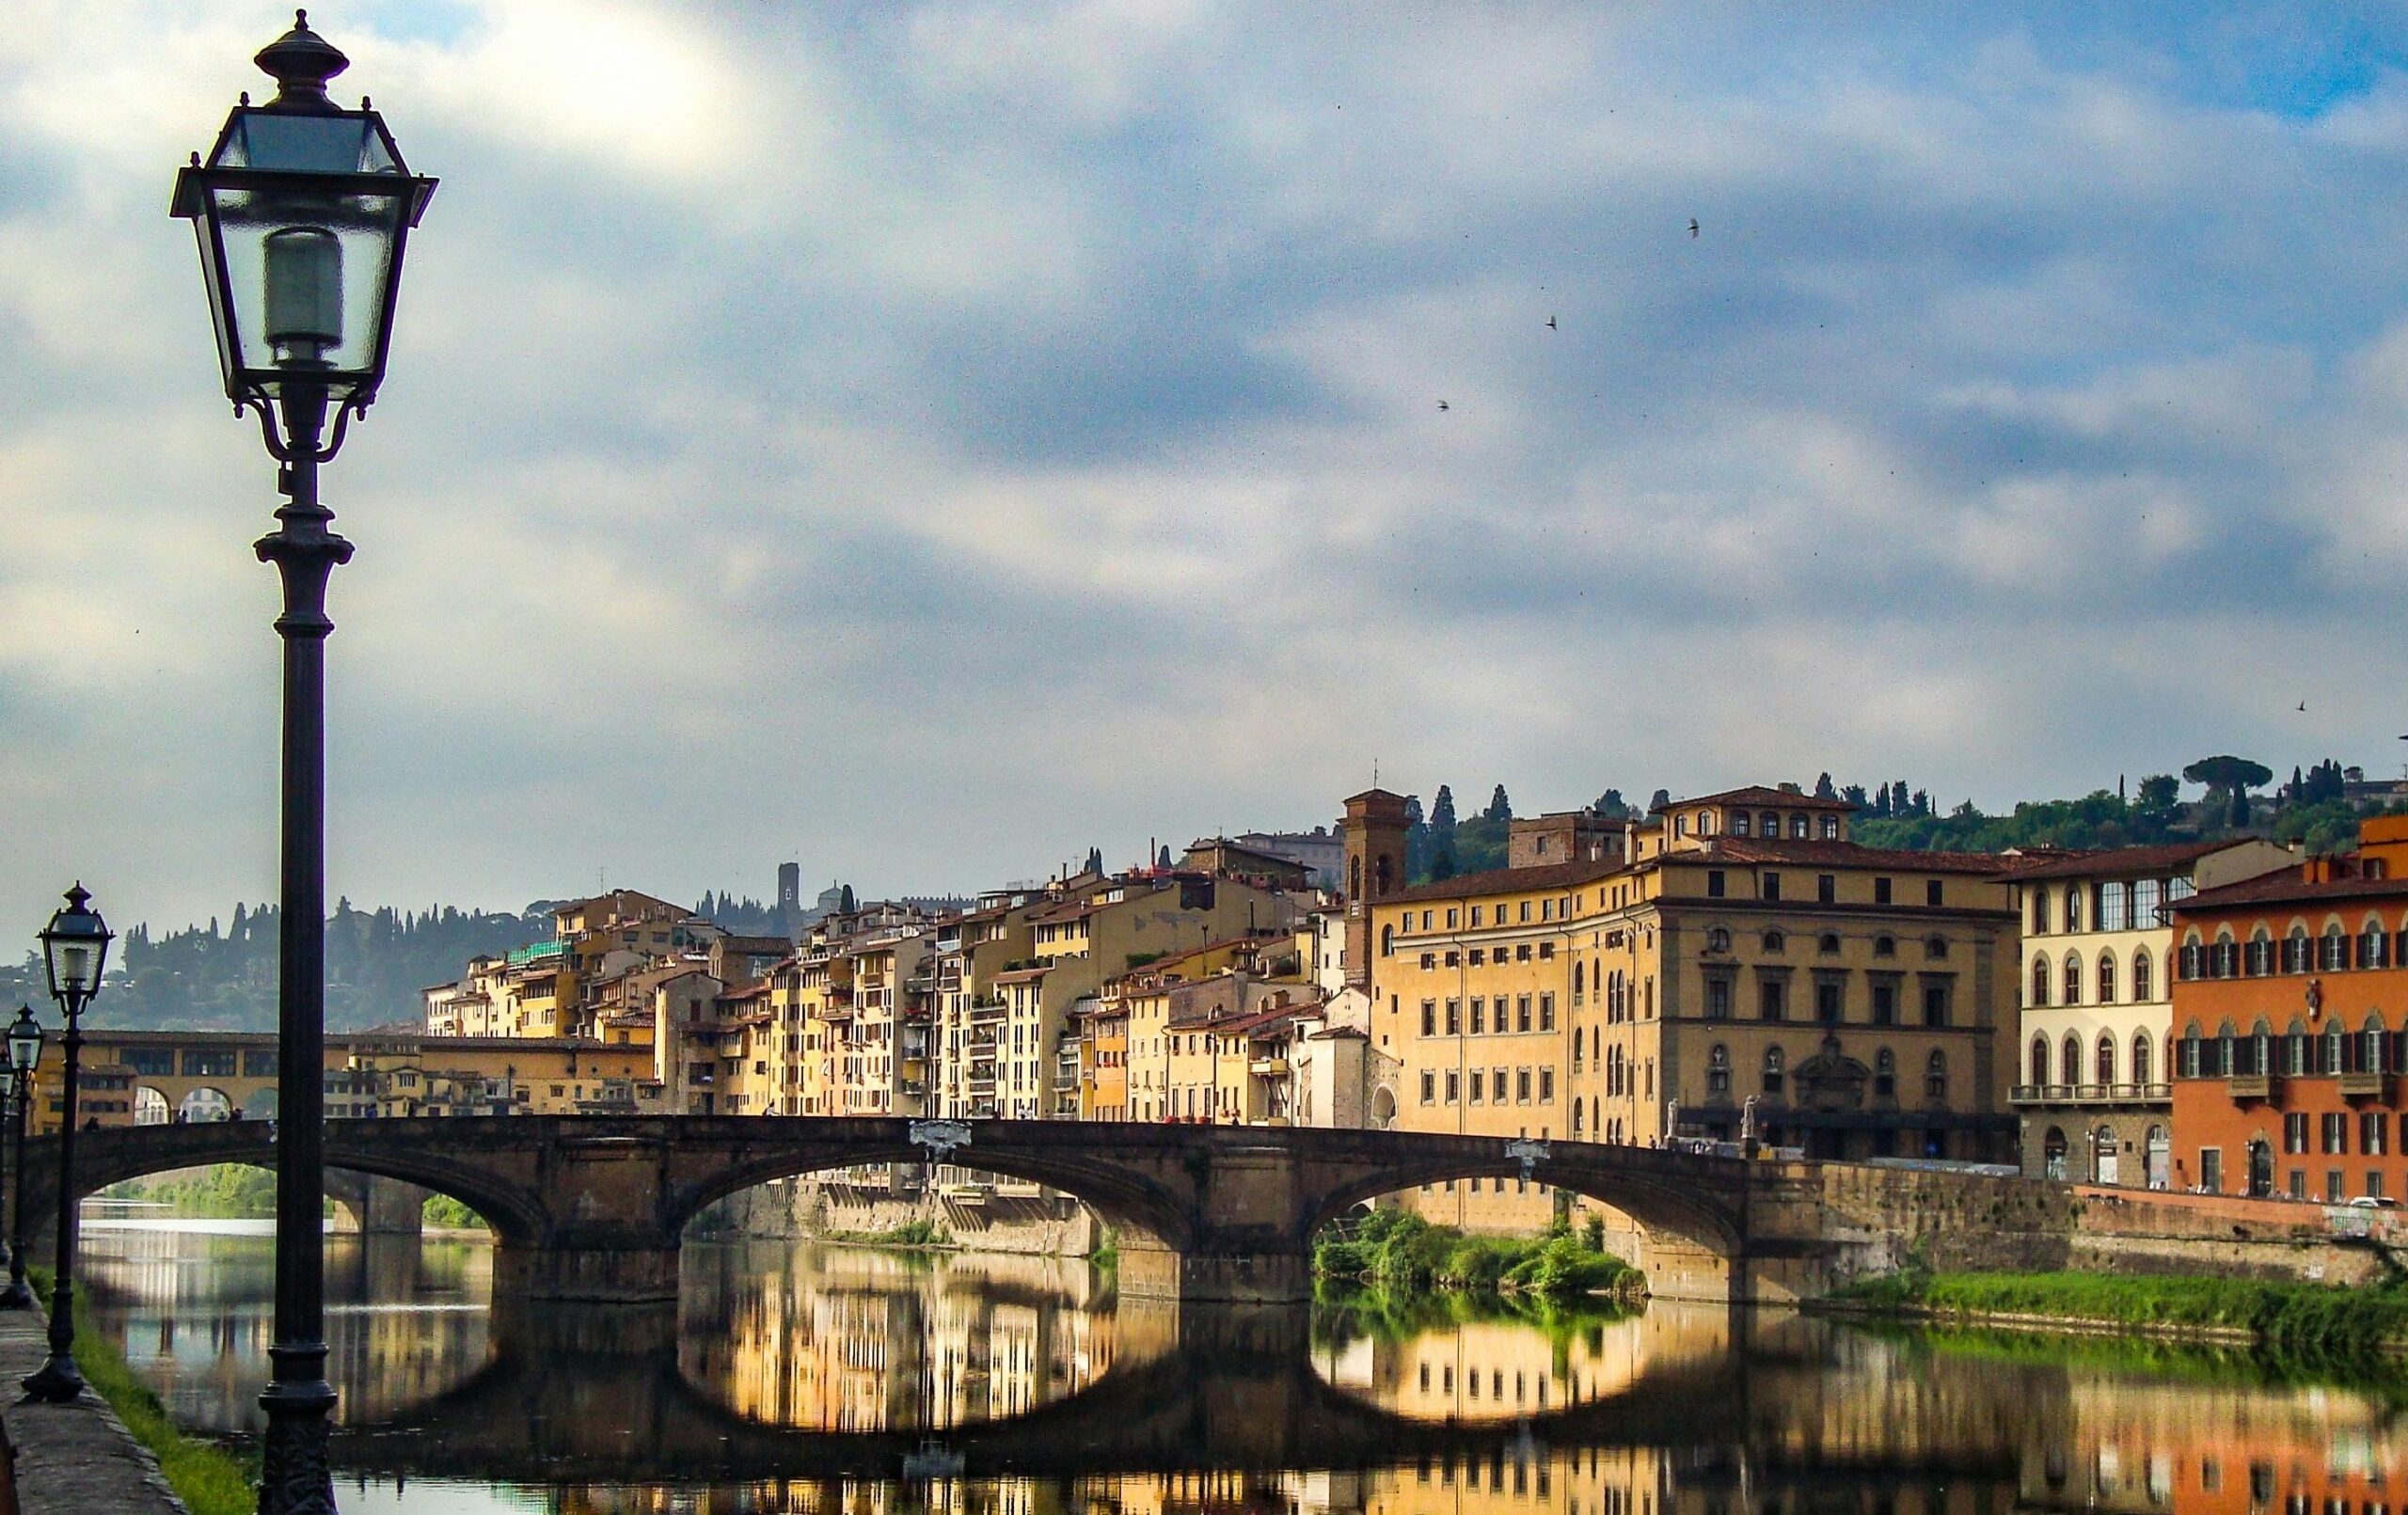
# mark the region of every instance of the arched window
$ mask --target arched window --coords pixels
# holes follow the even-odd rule
[[[2029,1003],[2036,1007],[2046,1007],[2050,1002],[2050,969],[2047,957],[2036,955],[2032,961]]]
[[[2294,923],[2285,939],[2282,968],[2285,972],[2303,973],[2310,971],[2312,954],[2309,940],[2305,925]]]
[[[2362,1071],[2377,1073],[2386,1069],[2386,1034],[2384,1022],[2379,1012],[2369,1011],[2363,1027],[2361,1055]]]
[[[2082,1002],[2082,959],[2077,954],[2068,953],[2064,959],[2063,970],[2063,1004],[2077,1005]]]
[[[1688,815],[1685,813],[1681,813],[1674,815],[1675,837],[1685,837],[1688,835]]]
[[[1768,1048],[1765,1054],[1762,1076],[1763,1091],[1766,1097],[1779,1097],[1783,1091],[1785,1062],[1783,1049],[1777,1045]]]
[[[2033,1039],[2030,1053],[2031,1082],[2036,1086],[2047,1086],[2050,1082],[2050,1044],[2046,1034],[2036,1034]]]
[[[2152,964],[2147,951],[2136,949],[2131,962],[2131,997],[2135,1002],[2145,1002],[2152,999]]]
[[[2153,1050],[2150,1038],[2146,1030],[2133,1034],[2131,1052],[2131,1077],[2134,1083],[2145,1086],[2150,1083],[2153,1078]]]
[[[2065,1081],[2067,1085],[2079,1085],[2082,1081],[2083,1070],[2082,1046],[2079,1036],[2069,1031],[2065,1034],[2062,1045],[2060,1069]]]
[[[1719,926],[1709,928],[1707,935],[1707,951],[1713,953],[1728,953],[1731,949],[1731,938],[1728,930]]]
[[[2205,948],[2194,935],[2186,939],[2178,949],[2178,972],[2179,978],[2186,981],[2194,981],[2205,977]]]
[[[1880,935],[1874,938],[1873,948],[1874,956],[1881,958],[1894,957],[1897,946],[1893,938],[1887,935]]]
[[[1732,813],[1732,831],[1734,836],[1743,838],[1751,836],[1751,813],[1742,810]]]
[[[2268,1075],[2273,1071],[2273,1041],[2271,1026],[2262,1017],[2254,1024],[2249,1043],[2246,1073],[2255,1076]]]
[[[1585,995],[1586,975],[1584,959],[1575,958],[1572,981],[1572,993],[1576,1003],[1580,1002]]]
[[[2162,1125],[2152,1125],[2146,1129],[2146,1177],[2148,1189],[2162,1191],[2168,1187],[2170,1179],[2170,1141],[2167,1128]]]
[[[2178,1045],[2178,1076],[2185,1078],[2204,1077],[2203,1061],[2203,1046],[2196,1021],[2188,1024]]]
[[[1802,813],[1792,813],[1790,820],[1790,835],[1792,839],[1800,840],[1810,839],[1810,823],[1808,815]]]
[[[1716,832],[1716,813],[1711,811],[1703,811],[1698,813],[1697,831],[1700,836],[1713,836]]]
[[[2389,966],[2389,939],[2379,920],[2369,917],[2363,923],[2356,949],[2356,966],[2361,969],[2378,969]]]
[[[2228,931],[2219,929],[2213,947],[2209,967],[2210,976],[2217,978],[2238,977],[2238,944]]]
[[[2328,924],[2319,942],[2318,965],[2320,971],[2338,971],[2348,967],[2347,941],[2337,922]]]
[[[1836,933],[1825,933],[1818,938],[1817,950],[1822,955],[1837,955],[1841,949],[1841,940]]]
[[[1762,939],[1763,951],[1769,954],[1778,954],[1785,951],[1785,938],[1782,932],[1776,930],[1765,932]]]
[[[2235,1072],[2235,1054],[2236,1032],[2231,1022],[2227,1020],[2220,1024],[2215,1040],[2214,1065],[2213,1072],[2215,1076],[2230,1078]]]
[[[1761,813],[1759,828],[1761,836],[1767,839],[1777,839],[1781,836],[1780,818],[1777,813],[1767,811]]]
[[[2096,1065],[2097,1081],[2103,1086],[2116,1083],[2117,1047],[2112,1033],[2100,1032],[2096,1046]]]
[[[2049,930],[2049,891],[2044,887],[2036,886],[2031,892],[2032,933],[2036,935],[2046,934]]]
[[[1947,1091],[1947,1068],[1945,1051],[1935,1049],[1929,1055],[1926,1065],[1926,1097],[1934,1101],[1944,1101]]]
[[[1354,900],[1359,901],[1363,899],[1362,859],[1357,856],[1349,860],[1349,895]]]
[[[1381,940],[1381,955],[1389,955],[1393,954],[1393,945],[1394,928],[1393,924],[1384,924],[1382,928]]]
[[[2078,933],[2083,929],[2082,891],[2080,884],[2071,884],[2067,887],[2065,906],[2065,929],[2069,934]]]
[[[1941,936],[1934,936],[1927,939],[1925,945],[1926,960],[1939,961],[1947,959],[1949,948],[1947,939]]]
[[[2097,1002],[2102,1004],[2111,1004],[2116,1002],[2116,966],[2113,952],[2102,950],[2098,957],[2096,988]]]
[[[2052,1126],[2045,1132],[2043,1144],[2044,1175],[2049,1179],[2062,1182],[2067,1180],[2067,1142],[2061,1128]]]
[[[1875,1064],[1874,1091],[1877,1097],[1887,1098],[1894,1097],[1895,1081],[1895,1060],[1893,1052],[1885,1046],[1877,1050]]]
[[[2294,1018],[2288,1027],[2283,1038],[2281,1071],[2287,1076],[2294,1077],[2306,1076],[2311,1057],[2308,1034],[2300,1021]]]
[[[1839,829],[1838,818],[1834,815],[1827,813],[1820,818],[1820,838],[1824,840],[1839,840]]]
[[[1707,1086],[1710,1094],[1727,1095],[1730,1087],[1730,1061],[1727,1046],[1716,1043],[1710,1049],[1707,1069]]]
[[[2093,1182],[2101,1185],[2115,1185],[2119,1177],[2119,1144],[2112,1128],[2101,1124],[2093,1133],[2091,1144],[2092,1153],[2091,1176]]]
[[[2274,946],[2269,934],[2262,926],[2254,931],[2244,952],[2242,968],[2245,976],[2260,976],[2273,972]]]
[[[1572,1109],[1573,1124],[1572,1128],[1575,1136],[1578,1137],[1584,1130],[1585,1105],[1583,1101],[1575,1098]]]

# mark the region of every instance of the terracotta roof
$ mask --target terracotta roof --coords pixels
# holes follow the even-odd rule
[[[2012,881],[2086,876],[2121,873],[2140,873],[2180,868],[2214,853],[2243,844],[2254,839],[2247,837],[2079,851],[2029,860],[2004,876]]]
[[[1016,970],[999,973],[992,980],[998,984],[1027,982],[1040,978],[1053,970],[1053,965],[1047,964],[1037,967]]]
[[[2018,866],[2021,860],[1994,854],[1874,848],[1851,842],[1809,840],[1772,840],[1722,836],[1707,839],[1712,845],[1670,852],[1650,861],[1707,865],[1729,862],[1875,867],[1915,872],[2000,876]]]
[[[2311,882],[2304,879],[2296,866],[2195,894],[2172,904],[2173,913],[2184,914],[2227,907],[2262,903],[2323,901],[2357,898],[2396,898],[2408,895],[2408,877],[2366,878],[2350,877]]]
[[[1651,807],[1651,814],[1694,806],[1723,804],[1755,807],[1853,811],[1860,807],[1846,800],[1818,798],[1809,794],[1795,793],[1760,785],[1751,785],[1708,795],[1672,800],[1665,806]]]
[[[1618,860],[1593,860],[1513,869],[1490,870],[1402,890],[1368,903],[1375,908],[1386,905],[1503,893],[1549,891],[1584,884],[1619,873],[1624,865]]]

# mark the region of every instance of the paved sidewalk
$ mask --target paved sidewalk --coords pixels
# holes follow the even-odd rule
[[[88,1391],[76,1402],[55,1405],[26,1399],[17,1383],[47,1358],[46,1321],[38,1310],[0,1311],[0,1426],[13,1453],[16,1497],[23,1515],[185,1515],[186,1507],[171,1493],[151,1454],[135,1441],[98,1394]]]

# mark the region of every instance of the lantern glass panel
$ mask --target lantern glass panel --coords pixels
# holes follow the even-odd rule
[[[268,186],[215,184],[209,186],[210,216],[217,228],[225,265],[210,274],[223,280],[233,331],[218,333],[238,368],[255,375],[270,396],[279,394],[287,375],[348,389],[350,377],[372,379],[381,368],[392,260],[415,188],[407,180],[396,180],[389,190],[362,188],[362,181],[350,181],[338,193],[280,181]],[[203,237],[203,260],[209,261],[208,238]]]
[[[19,1073],[28,1073],[37,1066],[43,1045],[42,1030],[29,1014],[22,1012],[8,1029],[7,1036],[8,1060]]]

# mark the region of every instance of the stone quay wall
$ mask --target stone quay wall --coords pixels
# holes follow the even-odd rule
[[[841,1234],[878,1235],[922,1223],[941,1227],[954,1245],[965,1251],[1071,1257],[1090,1256],[1104,1243],[1104,1227],[1092,1210],[1069,1196],[1051,1192],[1022,1193],[947,1194],[933,1188],[915,1194],[895,1194],[880,1185],[800,1177],[763,1184],[730,1196],[706,1208],[692,1223],[695,1236],[733,1239],[827,1240]]]

